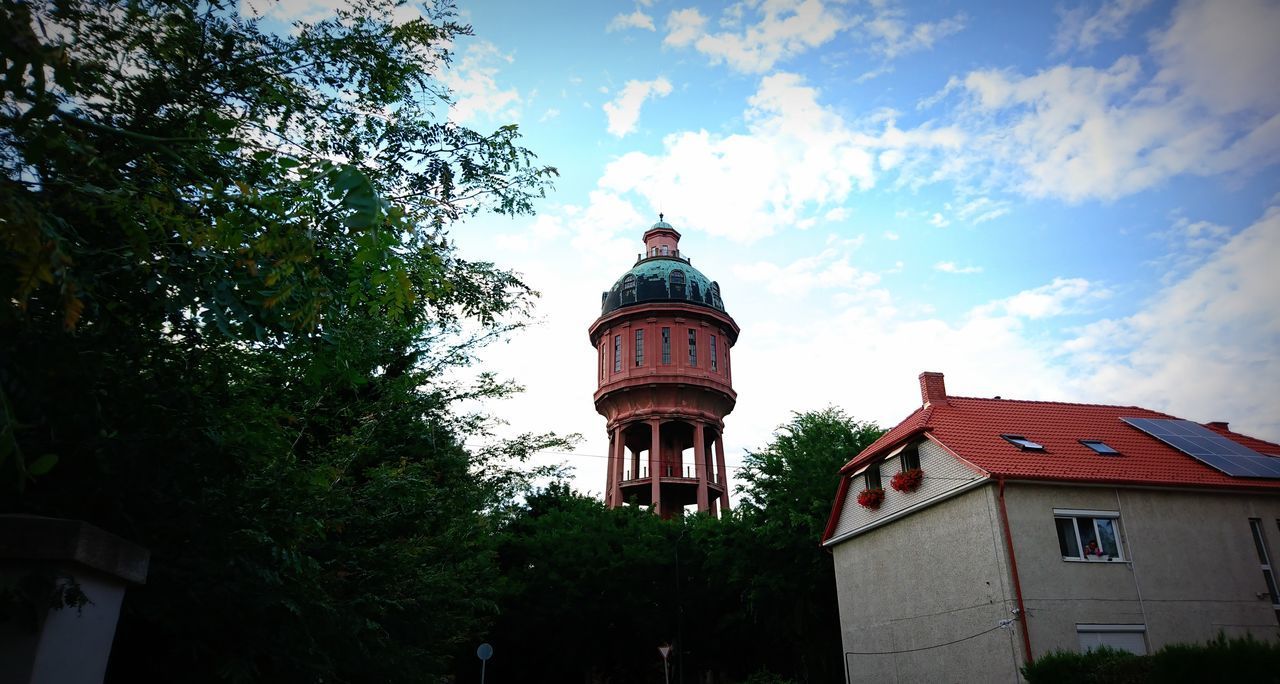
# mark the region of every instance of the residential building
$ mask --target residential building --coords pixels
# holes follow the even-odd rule
[[[1227,423],[1195,423],[1138,407],[948,396],[941,372],[920,375],[922,406],[844,466],[837,496],[822,543],[833,552],[847,670],[851,681],[1018,681],[1022,664],[1056,650],[1080,650],[1103,644],[1144,654],[1176,642],[1204,642],[1219,634],[1280,639],[1280,599],[1272,566],[1280,550],[1280,446],[1231,431]]]

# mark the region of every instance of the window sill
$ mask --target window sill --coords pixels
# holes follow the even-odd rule
[[[1067,557],[1062,557],[1062,562],[1089,564],[1107,564],[1128,563],[1126,559],[1117,558],[1111,559],[1090,559]]]

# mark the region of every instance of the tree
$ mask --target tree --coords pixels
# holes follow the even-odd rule
[[[836,407],[821,410],[794,414],[790,422],[778,428],[771,443],[761,450],[747,453],[739,476],[743,481],[735,521],[748,536],[751,552],[746,564],[729,555],[716,561],[734,568],[736,581],[742,582],[745,614],[762,644],[774,644],[767,664],[773,671],[806,682],[838,681],[843,673],[834,569],[831,555],[818,546],[836,494],[840,468],[884,433],[875,423],[856,421]]]
[[[9,288],[0,315],[0,484],[24,494],[0,497],[4,509],[81,518],[148,546],[154,555],[148,585],[129,593],[108,677],[119,682],[182,678],[301,681],[418,681],[448,672],[456,645],[479,634],[493,614],[494,511],[534,475],[508,466],[539,447],[564,443],[554,436],[533,436],[476,449],[468,444],[488,440],[485,418],[458,412],[460,403],[516,389],[483,373],[470,381],[453,379],[479,343],[521,324],[535,294],[509,271],[457,257],[445,232],[457,220],[482,210],[527,214],[556,172],[519,145],[514,125],[483,134],[440,119],[447,94],[433,78],[448,65],[447,44],[469,33],[445,4],[412,21],[397,21],[393,2],[357,0],[328,19],[273,34],[231,2],[182,0],[1,2],[3,73],[0,82],[0,287]]]

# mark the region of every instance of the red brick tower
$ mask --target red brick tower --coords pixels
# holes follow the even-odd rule
[[[645,250],[633,267],[602,295],[602,314],[589,328],[590,339],[598,354],[598,388],[594,396],[597,411],[606,417],[610,443],[605,499],[609,508],[629,503],[654,506],[664,519],[681,514],[688,504],[715,515],[730,507],[723,444],[723,419],[735,406],[736,395],[731,385],[730,350],[739,335],[739,327],[725,311],[718,284],[705,278],[678,250],[680,234],[661,218],[644,235]]]

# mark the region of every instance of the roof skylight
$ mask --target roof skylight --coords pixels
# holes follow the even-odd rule
[[[1111,447],[1105,443],[1099,440],[1079,440],[1080,443],[1088,447],[1097,453],[1103,455],[1120,455],[1119,451]]]
[[[1025,451],[1044,451],[1043,445],[1028,439],[1021,435],[1003,434],[1000,436],[1007,441]]]

